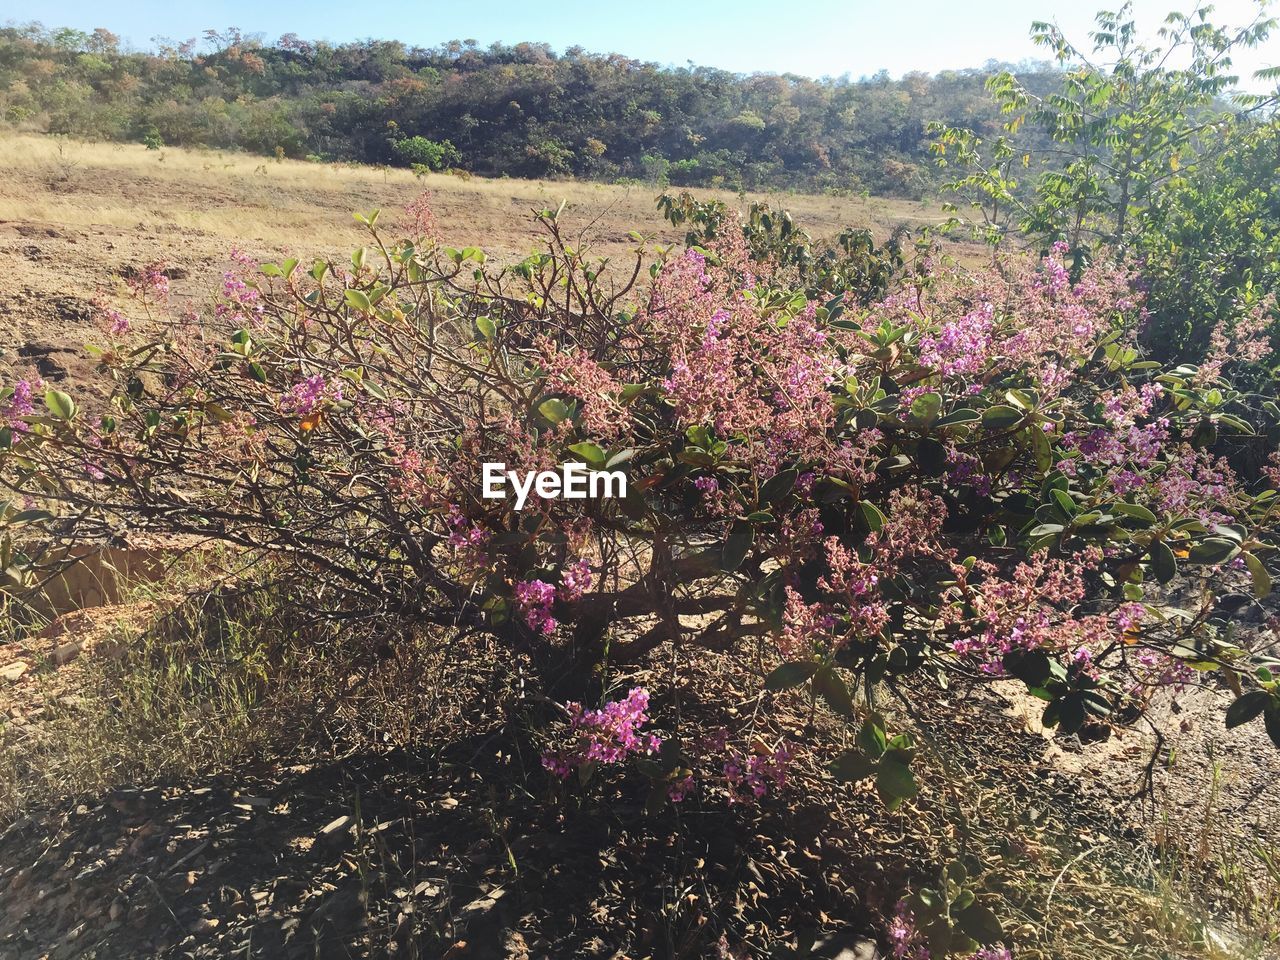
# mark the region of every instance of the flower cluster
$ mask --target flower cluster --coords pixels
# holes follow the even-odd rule
[[[323,374],[315,374],[297,383],[279,398],[278,410],[286,416],[307,417],[326,404],[341,402],[343,395],[341,383],[327,380]]]
[[[538,343],[546,370],[546,387],[548,391],[575,398],[581,406],[579,421],[582,429],[590,436],[605,440],[613,439],[626,432],[631,422],[630,412],[620,403],[621,385],[600,365],[579,350],[561,350],[548,337],[540,337]]]
[[[130,331],[131,325],[127,317],[120,310],[107,306],[98,306],[96,313],[98,326],[109,336],[116,337],[122,336]]]
[[[37,379],[21,379],[16,381],[7,400],[0,400],[0,426],[6,426],[16,431],[26,431],[25,419],[34,415],[34,397],[44,389],[44,381]]]
[[[138,270],[132,270],[125,275],[124,280],[132,295],[140,300],[151,300],[163,302],[169,298],[170,284],[167,265],[162,262],[153,262]]]
[[[847,715],[852,691],[868,680],[896,681],[925,663],[970,680],[1009,674],[1023,678],[1067,726],[1190,679],[1177,655],[1216,630],[1211,578],[1192,617],[1168,609],[1179,576],[1218,570],[1264,594],[1277,539],[1274,486],[1280,486],[1280,455],[1261,467],[1280,415],[1252,386],[1230,382],[1233,363],[1155,370],[1132,332],[1143,307],[1131,277],[1103,267],[1067,268],[1064,249],[979,270],[943,268],[912,274],[877,303],[863,290],[835,298],[750,255],[731,217],[711,245],[660,259],[647,286],[607,295],[564,245],[506,272],[415,238],[352,257],[353,268],[262,269],[238,252],[217,299],[218,323],[151,310],[168,283],[159,264],[133,279],[145,308],[101,317],[109,334],[179,342],[176,350],[110,352],[111,415],[94,419],[54,391],[30,430],[40,383],[21,381],[0,400],[0,469],[19,464],[10,487],[26,497],[92,487],[94,523],[160,522],[197,530],[215,510],[225,531],[331,572],[333,608],[401,610],[498,641],[527,640],[529,669],[549,671],[566,633],[580,662],[622,672],[656,662],[666,644],[741,663],[778,659],[768,688]],[[788,784],[791,746],[755,742],[778,698],[770,698],[707,749],[704,710],[684,710],[680,734],[636,771],[652,780],[652,797],[686,800],[696,788],[718,803],[755,801]],[[544,759],[556,776],[657,751],[643,687],[595,710],[569,705],[569,736]],[[616,466],[628,479],[626,499],[533,496],[523,505],[483,494],[480,465],[498,461],[523,476],[579,459]],[[885,737],[876,788],[915,789],[902,772],[915,748]],[[1224,353],[1244,336],[1257,356],[1262,320],[1250,317],[1217,336]],[[417,234],[434,230],[425,198],[412,209]],[[900,917],[902,956],[916,949],[907,916]]]
[[[925,336],[920,343],[920,361],[936,369],[942,376],[971,376],[981,372],[987,362],[995,320],[995,306],[989,302],[984,302],[976,309],[957,320],[945,322],[936,335]]]
[[[784,743],[771,751],[765,750],[745,756],[730,749],[721,767],[729,803],[738,803],[761,799],[776,790],[786,785],[789,765],[793,757],[792,749]]]
[[[253,262],[243,251],[233,248],[230,255],[237,266],[223,273],[222,299],[215,307],[215,314],[234,326],[261,326],[265,307],[261,292],[256,285],[247,280]]]
[[[483,572],[489,566],[488,546],[492,538],[491,532],[468,518],[456,504],[451,504],[446,515],[447,543],[463,570],[471,574]]]
[[[562,602],[571,603],[580,600],[592,584],[592,576],[589,563],[586,559],[580,559],[568,565],[562,573],[557,595]]]
[[[526,625],[532,630],[545,636],[553,634],[560,624],[551,613],[556,596],[556,590],[554,586],[541,580],[524,580],[516,584],[514,594],[517,608]]]
[[[562,780],[587,764],[614,765],[633,754],[650,755],[657,752],[662,742],[658,736],[640,730],[648,721],[649,694],[645,688],[637,687],[630,690],[624,699],[608,702],[598,710],[584,710],[581,704],[575,702],[564,705],[569,717],[569,735],[572,741],[568,746],[546,751],[542,759],[543,767]]]
[[[897,960],[930,960],[931,954],[924,942],[924,935],[916,926],[914,917],[904,902],[899,902],[886,930],[892,955]]]
[[[433,208],[433,197],[431,191],[425,191],[405,206],[405,228],[413,239],[417,240],[438,241],[439,235],[437,223]]]

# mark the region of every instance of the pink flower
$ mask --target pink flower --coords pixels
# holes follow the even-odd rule
[[[341,401],[343,396],[341,385],[337,383],[329,383],[322,374],[316,374],[296,384],[279,399],[278,406],[281,413],[288,416],[304,417],[312,413],[324,403]]]
[[[924,941],[924,936],[916,927],[913,915],[903,902],[899,902],[894,915],[889,924],[887,932],[893,957],[897,960],[930,960],[931,955]]]
[[[170,288],[166,265],[161,260],[147,265],[139,271],[134,271],[125,277],[125,282],[134,296],[139,299],[145,301],[149,296],[160,301],[166,300],[169,296]]]
[[[639,728],[648,722],[649,693],[643,688],[637,687],[630,690],[625,699],[609,702],[597,710],[584,710],[578,702],[564,705],[569,714],[572,743],[560,749],[550,749],[544,753],[542,760],[544,768],[563,780],[584,764],[616,765],[632,754],[653,755],[663,743],[658,736],[641,732]]]
[[[562,574],[559,588],[557,594],[560,600],[569,603],[579,600],[592,585],[592,576],[588,562],[584,559],[579,559],[567,567]]]
[[[552,585],[540,580],[530,580],[518,583],[515,588],[515,596],[517,608],[529,628],[545,636],[553,634],[559,626],[558,622],[551,614],[551,608],[556,596],[556,590]]]
[[[7,402],[0,402],[0,425],[7,426],[20,433],[27,429],[24,419],[34,415],[34,396],[45,389],[44,381],[38,378],[34,380],[19,380],[13,385],[12,393]]]

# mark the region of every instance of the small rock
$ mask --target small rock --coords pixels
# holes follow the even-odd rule
[[[17,682],[30,668],[30,664],[22,660],[18,660],[3,667],[0,667],[0,678],[9,682]]]
[[[460,912],[459,917],[463,920],[471,920],[488,914],[505,894],[504,890],[498,889],[467,904]]]
[[[70,662],[78,657],[82,651],[83,647],[82,643],[78,641],[70,641],[56,646],[50,658],[54,666],[62,666]]]
[[[315,844],[319,846],[336,846],[345,842],[350,835],[354,826],[354,819],[348,815],[344,815],[337,818],[322,828],[315,839]]]

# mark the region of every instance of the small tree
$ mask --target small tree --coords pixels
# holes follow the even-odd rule
[[[461,154],[449,140],[436,142],[421,136],[414,136],[392,142],[392,149],[397,159],[403,164],[414,167],[422,167],[431,171],[439,171],[461,163]]]
[[[933,123],[930,127],[939,164],[959,170],[949,185],[980,218],[985,237],[995,243],[1012,229],[1049,242],[1065,239],[1074,254],[1087,253],[1100,241],[1123,251],[1145,227],[1135,215],[1147,210],[1160,189],[1195,165],[1211,161],[1230,130],[1280,103],[1280,90],[1262,96],[1233,92],[1239,77],[1231,71],[1233,54],[1266,41],[1276,23],[1261,12],[1246,26],[1234,30],[1209,22],[1210,7],[1199,7],[1190,14],[1170,13],[1152,45],[1143,44],[1129,3],[1116,12],[1099,13],[1089,50],[1070,41],[1056,25],[1038,22],[1031,27],[1034,42],[1051,50],[1064,70],[1061,88],[1047,96],[1034,96],[1007,70],[992,77],[986,85],[1007,118],[1004,134],[989,143],[971,131]],[[1030,122],[1053,146],[1043,155],[1034,155],[1022,146],[1016,134]],[[1029,185],[1019,182],[1018,169],[1036,167]],[[1280,72],[1273,68],[1254,75],[1261,81],[1276,80]]]

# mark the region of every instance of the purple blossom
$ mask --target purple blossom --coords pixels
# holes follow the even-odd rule
[[[592,585],[592,576],[588,562],[584,559],[580,559],[568,566],[562,574],[558,594],[560,600],[569,603],[579,600]]]
[[[655,735],[642,732],[639,728],[648,722],[649,694],[643,687],[635,687],[624,699],[609,702],[598,710],[584,710],[579,702],[564,705],[568,712],[573,743],[565,748],[548,750],[542,757],[543,767],[558,777],[565,780],[575,770],[588,763],[612,765],[622,762],[629,754],[652,754],[658,750],[663,741]]]
[[[279,405],[280,412],[286,415],[304,417],[312,413],[324,402],[340,402],[343,396],[340,384],[330,384],[322,374],[316,374],[296,384],[280,398]]]
[[[529,580],[518,583],[515,588],[515,596],[517,607],[528,627],[536,632],[545,636],[554,633],[559,626],[558,622],[551,614],[551,608],[556,596],[555,586],[540,580]]]
[[[0,403],[0,425],[7,426],[18,432],[26,430],[25,418],[34,415],[34,395],[45,387],[42,380],[29,381],[24,379],[16,382],[7,403]]]

